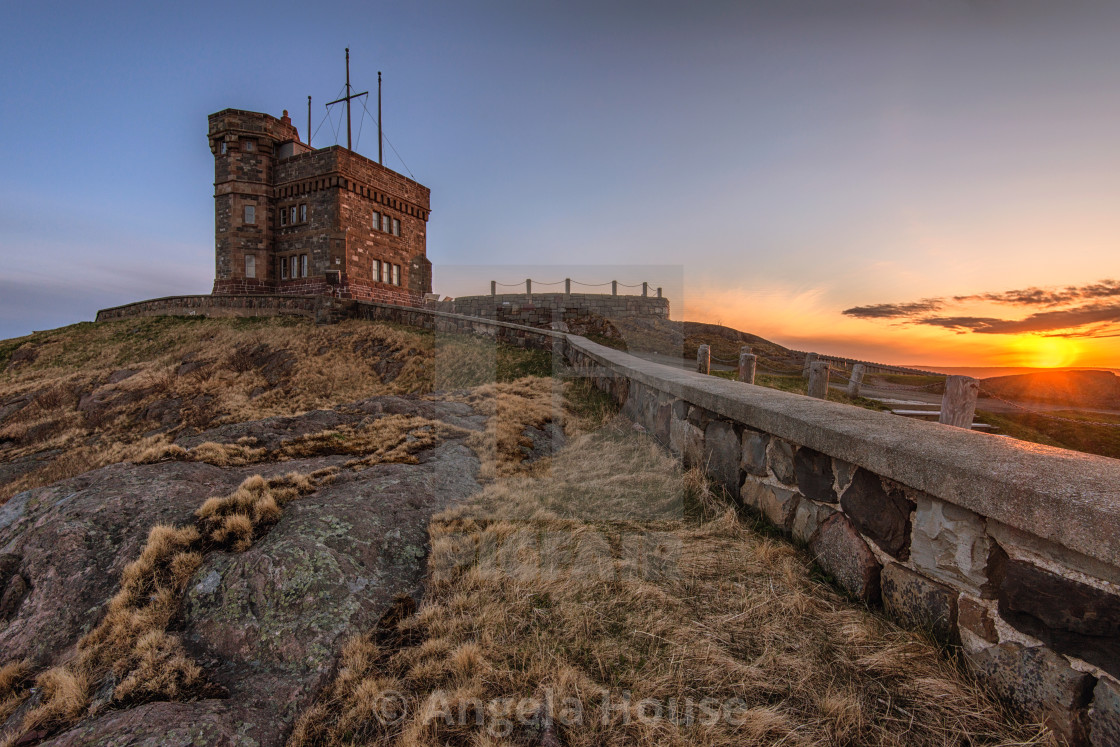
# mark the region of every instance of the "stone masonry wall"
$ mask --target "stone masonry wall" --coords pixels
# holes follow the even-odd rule
[[[431,268],[426,256],[426,225],[430,212],[430,189],[340,145],[311,151],[298,142],[298,133],[286,114],[281,120],[266,114],[229,109],[210,115],[208,138],[215,161],[215,294],[281,293],[299,295],[322,293],[335,297],[407,304],[418,303],[431,288]],[[386,262],[396,274],[381,272]],[[255,212],[251,218],[245,212],[250,205]],[[290,271],[294,262],[299,272]]]
[[[279,258],[310,251],[312,277],[334,270],[343,272],[342,297],[402,303],[417,301],[432,288],[426,257],[426,223],[431,210],[429,189],[342,147],[333,146],[280,160],[275,167],[276,201],[280,210],[308,205],[308,220],[274,228],[276,235],[275,250]],[[373,270],[373,262],[388,262],[400,268],[401,284],[394,287]],[[399,221],[399,236],[373,225],[373,212]],[[278,281],[281,292],[292,292],[291,286],[300,281]]]
[[[625,414],[690,464],[699,465],[746,508],[759,512],[780,530],[808,548],[820,566],[851,595],[960,648],[973,670],[1012,706],[1049,724],[1063,744],[1120,745],[1120,461],[1013,441],[660,366],[573,337],[568,348],[568,361],[621,403]]]
[[[813,554],[818,564],[850,595],[959,647],[974,671],[1010,704],[1049,725],[1063,743],[1100,747],[1120,745],[1120,461],[1030,444],[726,380],[645,361],[576,336],[494,320],[413,307],[351,301],[344,310],[348,315],[447,332],[481,335],[504,343],[549,350],[620,403],[625,414],[688,464],[698,465],[745,508],[759,513]],[[100,312],[98,320],[157,312],[175,299],[159,299]],[[277,312],[314,314],[313,299],[286,299],[306,305]],[[186,297],[182,309],[202,298]]]
[[[670,302],[665,298],[630,295],[588,294],[534,294],[530,296],[523,294],[501,294],[490,296],[473,296],[459,297],[449,302],[439,302],[437,310],[531,326],[546,326],[555,321],[568,321],[591,314],[608,318],[640,317],[668,319]]]
[[[273,295],[250,293],[241,295],[210,295],[178,296],[155,299],[99,310],[95,321],[101,322],[140,317],[160,316],[252,317],[271,316],[302,316],[319,320],[339,307],[339,302],[319,296]]]

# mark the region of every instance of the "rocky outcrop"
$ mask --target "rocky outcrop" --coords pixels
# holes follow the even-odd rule
[[[282,744],[295,718],[330,673],[343,639],[372,627],[398,594],[414,594],[421,582],[430,516],[477,489],[478,460],[459,437],[416,454],[418,464],[377,464],[362,471],[341,470],[334,482],[287,505],[279,521],[245,553],[210,551],[191,580],[171,630],[225,698],[209,698],[183,703],[160,702],[109,710],[48,739],[44,744]],[[353,457],[327,454],[315,458],[226,469],[198,462],[169,462],[147,465],[115,464],[54,485],[18,494],[0,509],[0,578],[5,617],[0,618],[0,648],[10,657],[28,656],[38,669],[69,660],[79,639],[98,622],[126,564],[136,558],[153,524],[188,525],[206,497],[231,493],[249,474],[271,476],[341,465]],[[415,414],[476,430],[484,420],[465,405],[385,396],[355,403],[336,411],[318,411],[294,418],[277,418],[217,428],[190,439],[231,443],[247,436],[272,447],[286,439],[382,415]]]

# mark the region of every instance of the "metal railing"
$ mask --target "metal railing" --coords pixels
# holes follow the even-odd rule
[[[618,296],[618,287],[627,288],[641,288],[641,297],[649,297],[650,283],[646,281],[634,284],[627,284],[614,280],[601,283],[585,283],[567,278],[561,281],[548,282],[538,281],[528,278],[521,282],[515,283],[501,283],[495,280],[491,280],[491,296],[497,295],[497,287],[524,288],[526,295],[532,295],[534,283],[539,286],[551,286],[564,285],[564,295],[571,295],[573,285],[592,288],[611,286],[611,295]],[[663,290],[660,286],[655,289],[657,298],[663,298]]]

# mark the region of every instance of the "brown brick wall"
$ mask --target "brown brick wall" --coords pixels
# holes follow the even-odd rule
[[[280,143],[298,136],[293,126],[268,115],[229,110],[210,116],[210,140],[215,157],[216,293],[323,293],[339,297],[402,303],[418,302],[431,288],[431,268],[426,256],[426,224],[430,209],[428,188],[338,145],[277,160],[274,155]],[[283,279],[280,263],[305,253],[308,257],[308,277]],[[400,286],[373,280],[373,260],[400,266]],[[374,210],[400,222],[400,236],[373,228],[372,220]],[[245,257],[250,254],[256,256],[256,279],[245,278]],[[242,218],[245,205],[256,207],[256,224],[245,225]],[[296,207],[296,221],[281,221],[281,210],[289,218],[291,208]],[[245,152],[243,143],[253,137],[257,144],[252,152]],[[327,283],[326,272],[340,272],[339,282]],[[306,206],[306,220],[300,220],[300,206]],[[228,152],[220,152],[224,141]]]

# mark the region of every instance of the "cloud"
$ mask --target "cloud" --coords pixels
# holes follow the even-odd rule
[[[919,316],[928,312],[941,310],[945,303],[940,299],[925,299],[918,302],[895,304],[889,303],[855,307],[847,309],[841,312],[845,315],[858,318],[871,319],[909,318]]]
[[[969,331],[976,332],[982,332],[990,330],[992,326],[1005,322],[997,318],[962,316],[950,316],[948,317],[928,317],[914,320],[914,323],[945,328],[963,332]]]
[[[1106,279],[1095,283],[1082,286],[1070,286],[1060,289],[1035,287],[1001,292],[959,296],[953,296],[955,302],[985,301],[1009,305],[1030,306],[1055,306],[1096,299],[1120,297],[1120,281]]]
[[[957,317],[927,317],[914,320],[918,324],[986,334],[1010,334],[1055,332],[1093,325],[1120,323],[1120,302],[1114,303],[1092,303],[1069,309],[1042,312],[1038,312],[1018,320],[1007,320],[998,318],[961,316]],[[1089,331],[1085,330],[1079,332],[1061,336],[1104,336],[1085,334]],[[1110,325],[1096,330],[1102,332],[1113,331]]]
[[[937,327],[962,333],[993,334],[1034,334],[1063,337],[1112,337],[1120,335],[1120,280],[1105,279],[1095,283],[1061,288],[1032,288],[939,298],[928,298],[913,302],[866,305],[846,309],[841,313],[851,317],[873,320],[896,319],[902,323]],[[1028,308],[1046,308],[1019,319],[934,313],[977,302],[984,302]]]

